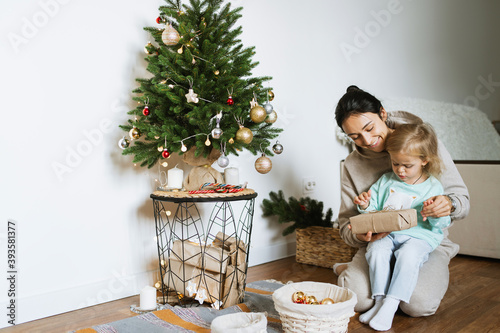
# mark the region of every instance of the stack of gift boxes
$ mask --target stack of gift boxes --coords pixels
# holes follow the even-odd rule
[[[201,304],[205,302],[211,303],[213,308],[219,309],[234,305],[242,300],[244,293],[244,286],[246,278],[246,256],[247,252],[246,245],[242,241],[219,232],[211,244],[200,244],[185,240],[174,240],[167,263],[167,267],[163,282],[168,288],[189,297],[192,297]]]

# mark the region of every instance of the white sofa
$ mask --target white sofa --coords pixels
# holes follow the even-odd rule
[[[471,208],[469,216],[463,220],[456,221],[449,230],[449,238],[460,245],[460,253],[462,254],[495,258],[500,258],[500,136],[486,115],[476,108],[456,104],[404,98],[391,98],[381,101],[387,111],[404,110],[419,116],[425,121],[433,125],[438,136],[446,146],[455,162],[460,173],[469,190],[471,201]]]

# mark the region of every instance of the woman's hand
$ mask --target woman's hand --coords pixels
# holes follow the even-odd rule
[[[372,233],[370,230],[368,233],[364,234],[356,234],[356,236],[360,241],[371,242],[378,240],[390,234],[390,232],[378,233]],[[348,225],[349,229],[351,229],[351,225]]]
[[[451,213],[452,205],[450,201],[446,196],[442,195],[438,195],[430,198],[425,201],[422,211],[420,212],[423,218],[423,221],[427,220],[428,217],[432,217],[436,218],[450,215]]]

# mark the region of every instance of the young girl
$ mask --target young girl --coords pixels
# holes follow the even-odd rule
[[[447,227],[451,221],[449,216],[436,218],[432,217],[427,218],[418,213],[418,225],[407,230],[395,231],[385,237],[370,243],[367,248],[366,257],[368,263],[372,297],[376,303],[371,309],[360,316],[360,321],[379,331],[389,330],[400,302],[408,303],[416,285],[420,268],[427,260],[429,255],[443,240],[442,228]],[[363,213],[385,209],[406,209],[413,208],[420,212],[425,207],[433,203],[432,198],[443,193],[443,187],[436,177],[442,173],[442,164],[437,151],[438,144],[436,136],[431,126],[427,124],[402,124],[387,138],[386,149],[389,152],[393,171],[385,174],[367,191],[354,198],[354,203],[358,205],[358,210]],[[395,259],[391,275],[391,261]]]

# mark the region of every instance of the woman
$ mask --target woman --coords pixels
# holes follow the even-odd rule
[[[355,310],[359,312],[365,312],[373,306],[374,302],[371,296],[368,265],[365,256],[366,246],[369,242],[386,237],[388,233],[353,234],[349,227],[349,218],[359,213],[352,199],[366,191],[385,173],[391,171],[391,164],[388,152],[385,149],[386,140],[397,126],[403,123],[423,123],[420,118],[408,112],[400,111],[388,113],[376,97],[354,86],[350,86],[338,103],[335,114],[338,126],[354,141],[356,148],[345,160],[341,179],[341,205],[339,213],[340,234],[344,241],[351,246],[360,248],[350,264],[339,274],[338,285],[352,289],[357,295],[358,301]],[[413,317],[428,316],[435,313],[448,287],[449,279],[448,263],[457,253],[459,247],[447,238],[448,233],[445,229],[443,242],[430,254],[428,261],[422,266],[416,287],[408,303],[399,304],[402,311]],[[423,217],[441,217],[450,215],[452,220],[462,219],[467,216],[470,206],[468,191],[446,148],[440,141],[437,147],[445,168],[440,180],[443,186],[445,195],[433,197],[433,204],[424,207],[421,213]]]

